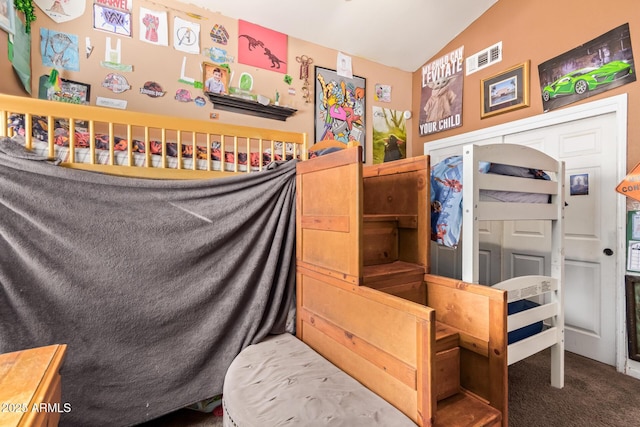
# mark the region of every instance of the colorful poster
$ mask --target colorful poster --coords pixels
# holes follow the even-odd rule
[[[73,71],[79,71],[79,44],[77,35],[69,34],[41,28],[40,31],[40,47],[42,63],[45,67],[51,67]]]
[[[315,91],[315,142],[326,140],[335,140],[343,142],[356,141],[363,147],[363,156],[364,156],[366,136],[365,114],[366,110],[366,79],[355,75],[352,79],[338,76],[336,71],[316,66],[315,71],[316,80]]]
[[[399,111],[381,107],[373,106],[373,164],[377,164],[406,158],[406,121],[403,111]]]
[[[94,29],[101,30],[123,36],[131,37],[132,33],[131,26],[131,12],[105,7],[95,2],[93,12]]]
[[[140,7],[139,20],[138,24],[140,29],[139,36],[140,40],[152,44],[164,46],[168,46],[168,23],[167,12],[161,11],[156,11]]]
[[[77,18],[83,15],[85,12],[87,2],[84,0],[34,0],[34,3],[50,18],[57,23],[63,23]]]
[[[422,78],[421,107],[419,123],[419,135],[424,136],[462,126],[463,62],[463,46],[448,54],[422,67]]]
[[[200,26],[199,24],[184,20],[176,16],[174,20],[173,46],[177,50],[193,54],[200,54]]]
[[[245,21],[239,20],[238,25],[238,63],[244,64],[278,72],[285,74],[287,73],[287,47],[288,39],[286,34],[280,33]]]
[[[543,110],[546,112],[629,83],[636,81],[636,74],[630,36],[629,24],[626,23],[580,46],[538,65],[540,86],[543,103]]]

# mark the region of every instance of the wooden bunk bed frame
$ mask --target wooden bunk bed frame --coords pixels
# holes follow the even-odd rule
[[[39,149],[42,154],[61,159],[66,167],[127,176],[154,178],[191,179],[222,176],[263,170],[272,159],[285,158],[286,154],[301,160],[307,158],[307,135],[303,133],[232,125],[189,119],[90,106],[78,105],[0,94],[0,136],[13,136],[16,132],[10,125],[9,121],[12,116],[19,115],[24,118],[24,134],[25,146],[29,149]],[[46,129],[55,129],[58,120],[63,120],[67,123],[68,146],[77,147],[81,135],[85,137],[87,146],[73,150],[56,145],[56,131],[47,133]],[[108,148],[102,151],[95,146],[97,135],[105,135],[108,140]],[[29,129],[34,129],[36,123],[46,131],[42,141],[38,140]],[[220,159],[216,161],[212,160],[212,143],[219,143]],[[176,157],[167,156],[167,144],[176,144]],[[124,151],[118,151],[116,138],[122,138],[127,142]],[[133,152],[133,140],[139,140],[144,152]],[[152,140],[160,144],[159,154],[152,154]],[[241,164],[240,158],[245,156],[248,164],[253,158],[253,167]],[[198,151],[201,159],[192,161]],[[83,123],[83,129],[80,133],[78,123]]]
[[[297,336],[319,353],[400,410],[420,426],[499,426],[508,424],[507,365],[507,292],[428,274],[429,162],[426,156],[373,166],[362,166],[360,148],[353,148],[297,164]]]

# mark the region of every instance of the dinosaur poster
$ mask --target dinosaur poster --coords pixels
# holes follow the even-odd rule
[[[419,124],[419,135],[423,136],[462,126],[463,65],[464,61],[463,54],[463,46],[422,67],[422,79],[421,106]]]
[[[286,34],[280,33],[239,19],[238,24],[238,63],[244,64],[285,74],[287,73],[287,48],[288,38]]]

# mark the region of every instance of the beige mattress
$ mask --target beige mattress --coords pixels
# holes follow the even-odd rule
[[[223,396],[223,425],[227,427],[306,426],[338,426],[353,427],[390,426],[399,427],[416,425],[411,419],[325,359],[293,335],[285,333],[267,338],[261,343],[247,347],[233,361],[225,377]]]

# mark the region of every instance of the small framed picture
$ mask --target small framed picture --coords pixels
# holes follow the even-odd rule
[[[481,118],[489,117],[529,106],[529,60],[505,71],[481,81]]]
[[[60,79],[60,90],[55,90],[49,83],[49,75],[42,75],[39,80],[39,89],[38,98],[61,102],[85,105],[90,105],[90,98],[91,86],[88,84],[65,79]]]
[[[217,94],[228,94],[229,73],[227,68],[221,66],[213,63],[203,62],[202,66],[203,72],[203,91]]]
[[[13,0],[0,0],[0,28],[10,34],[15,35],[15,11],[14,4]]]

